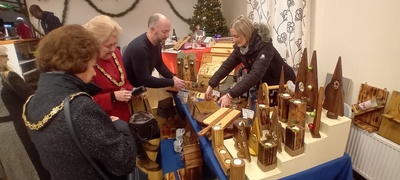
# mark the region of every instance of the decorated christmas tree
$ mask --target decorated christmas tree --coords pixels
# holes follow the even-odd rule
[[[228,28],[226,25],[226,21],[222,14],[221,9],[221,3],[217,0],[198,0],[198,3],[194,6],[194,10],[192,18],[190,20],[190,28],[193,32],[194,31],[196,30],[196,26],[199,26],[201,30],[205,31],[207,36],[213,36],[217,34],[224,36],[228,36]]]

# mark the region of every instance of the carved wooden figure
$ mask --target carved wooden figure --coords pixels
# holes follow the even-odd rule
[[[286,127],[285,134],[285,152],[292,156],[296,156],[303,153],[304,151],[304,141],[305,131],[304,127],[294,124],[295,125],[288,126]]]
[[[237,137],[235,137],[235,147],[239,149],[238,150],[237,157],[243,158],[249,160],[247,161],[251,162],[250,153],[249,151],[248,136],[246,132],[245,124],[243,123],[239,123],[239,132]]]
[[[307,53],[307,49],[305,48],[303,52],[302,57],[300,62],[298,71],[295,82],[295,98],[298,99],[302,99],[305,95],[306,83],[308,67]]]
[[[277,165],[277,145],[274,141],[266,140],[263,140],[259,141],[259,151],[257,160],[257,164],[261,170],[265,172],[274,169]]]
[[[318,81],[317,62],[317,55],[315,49],[313,52],[311,62],[309,67],[308,65],[308,68],[306,82],[307,87],[305,89],[305,96],[307,100],[307,111],[310,112],[314,111],[318,106],[317,104],[318,92],[318,88],[317,90],[318,85]]]
[[[248,141],[249,147],[250,148],[249,151],[251,155],[256,156],[258,153],[258,142],[261,137],[261,129],[259,115],[260,112],[257,107],[260,105],[257,103],[256,102],[256,107],[255,114],[251,130]]]
[[[343,90],[343,85],[342,81],[343,77],[342,74],[342,67],[341,58],[340,56],[337,62],[335,70],[333,74],[331,82],[326,86],[325,91],[325,98],[323,104],[323,108],[324,108],[328,111],[327,113],[327,117],[331,119],[337,119],[339,115],[340,116],[344,116],[344,109]]]
[[[324,87],[320,87],[318,96],[317,107],[315,113],[314,120],[313,118],[313,123],[308,126],[310,129],[311,134],[313,138],[321,138],[321,136],[319,132],[320,128],[321,118],[322,108],[322,104],[324,93]]]
[[[278,119],[278,107],[274,107],[273,109],[273,113],[271,118],[272,124],[271,122],[271,127],[269,133],[270,134],[269,136],[272,141],[277,145],[278,151],[278,152],[282,152],[282,148],[281,144],[282,142],[282,138],[281,134],[282,134],[281,130],[282,128],[281,124]],[[267,139],[268,141],[268,138]]]

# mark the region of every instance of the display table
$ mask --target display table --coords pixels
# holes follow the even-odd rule
[[[176,62],[177,58],[177,53],[170,52],[166,51],[163,51],[162,54],[162,58],[165,64],[169,69],[172,73],[176,74],[177,72],[177,66]],[[181,53],[189,53],[191,52],[196,53],[196,73],[197,73],[200,67],[203,54],[205,53],[209,53],[211,50],[211,48],[205,48],[203,49],[196,49],[182,50]]]
[[[346,117],[340,117],[335,120],[326,118],[326,111],[323,111],[320,130],[321,138],[317,139],[312,137],[308,129],[306,130],[305,139],[305,152],[298,156],[292,157],[283,150],[282,153],[277,153],[278,160],[277,167],[271,171],[263,172],[257,165],[257,157],[251,157],[251,164],[246,160],[245,171],[247,178],[251,180],[260,179],[277,179],[285,177],[304,171],[304,173],[308,172],[310,168],[316,167],[320,165],[322,167],[329,166],[328,162],[342,157],[345,151],[348,135],[350,130],[351,120]],[[228,179],[217,160],[210,141],[204,136],[199,138],[200,144],[204,161],[219,179]],[[186,104],[183,104],[176,94],[173,95],[178,112],[182,116],[186,116],[197,134],[203,127],[197,124],[196,120],[191,117]],[[237,157],[237,151],[234,147],[234,143],[233,139],[227,139],[223,142],[233,157]],[[307,123],[311,122],[311,119],[307,119]],[[310,171],[311,174],[315,171]]]

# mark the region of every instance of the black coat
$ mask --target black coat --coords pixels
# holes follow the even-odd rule
[[[225,77],[241,63],[249,70],[248,74],[230,90],[230,95],[233,97],[237,97],[248,91],[252,87],[259,84],[260,82],[264,82],[270,85],[279,85],[280,77],[282,66],[284,67],[285,78],[285,82],[289,80],[294,82],[296,77],[294,72],[292,68],[284,61],[278,52],[274,47],[269,37],[267,42],[264,38],[260,36],[259,31],[255,29],[249,41],[249,48],[248,52],[244,55],[240,52],[240,48],[234,45],[234,50],[217,71],[211,78],[209,81],[209,85],[214,88],[218,86],[219,82]]]
[[[25,82],[16,72],[10,71],[7,77],[1,80],[0,93],[0,123],[3,122],[13,121],[14,126],[17,133],[27,153],[39,176],[43,180],[50,179],[50,175],[48,171],[44,168],[40,160],[39,155],[29,136],[21,115],[22,115],[22,109],[23,105],[29,96],[33,94],[34,90],[29,86]]]
[[[121,120],[112,122],[110,118],[92,98],[84,95],[80,95],[75,97],[70,103],[71,120],[77,135],[85,151],[92,159],[100,164],[113,174],[119,176],[128,174],[134,170],[136,161],[136,145],[127,123]],[[38,150],[45,168],[50,172],[52,179],[101,179],[93,168],[81,153],[72,139],[67,127],[63,109],[56,112],[43,127],[38,130],[28,130],[31,138]],[[36,123],[41,120],[63,101],[65,97],[78,92],[87,91],[87,85],[74,75],[70,75],[59,72],[42,73],[39,80],[38,89],[27,105],[25,113],[28,121],[32,123]]]

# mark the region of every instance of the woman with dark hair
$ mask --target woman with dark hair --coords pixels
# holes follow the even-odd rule
[[[36,93],[27,100],[24,107],[23,117],[31,139],[37,148],[44,166],[50,173],[52,179],[102,179],[75,144],[67,127],[63,101],[66,97],[70,97],[70,117],[71,121],[84,152],[108,174],[113,177],[126,175],[133,171],[135,167],[136,152],[134,139],[127,123],[114,116],[109,117],[95,101],[87,93],[93,93],[90,82],[96,73],[94,69],[99,56],[99,43],[92,34],[80,25],[67,25],[54,30],[45,36],[39,43],[36,61],[37,68],[41,73]]]
[[[21,116],[22,114],[22,107],[27,98],[34,93],[34,90],[16,73],[7,66],[8,57],[5,46],[0,45],[0,142],[1,146],[0,151],[0,179],[50,179],[50,175],[42,165],[39,158],[39,154],[30,139]]]

